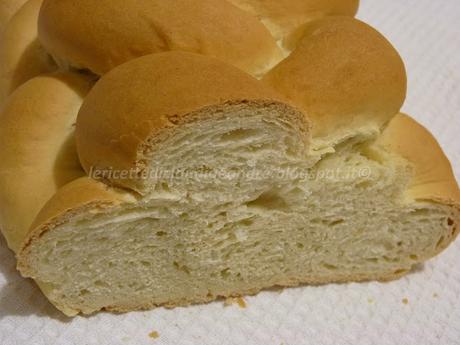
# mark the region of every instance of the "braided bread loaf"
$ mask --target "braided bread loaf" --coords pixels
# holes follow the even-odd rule
[[[434,138],[410,117],[399,113],[406,94],[406,73],[400,57],[388,41],[373,28],[351,17],[357,10],[357,1],[334,1],[186,0],[121,2],[117,0],[44,0],[39,16],[38,36],[43,49],[34,56],[52,56],[60,71],[23,74],[31,76],[8,97],[1,110],[0,137],[0,225],[10,248],[16,252],[20,273],[34,279],[51,302],[67,315],[105,310],[123,311],[204,302],[220,297],[253,294],[267,287],[398,278],[447,247],[458,236],[460,217],[460,192],[448,161]]]

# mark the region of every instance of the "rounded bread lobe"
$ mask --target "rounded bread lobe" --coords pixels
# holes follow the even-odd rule
[[[10,19],[20,8],[27,0],[2,0],[0,3],[0,35]]]
[[[460,208],[460,191],[450,163],[437,141],[429,131],[409,116],[404,114],[398,114],[391,121],[378,140],[377,143],[386,147],[391,151],[405,158],[412,163],[414,170],[414,175],[407,193],[412,198],[416,200],[429,200],[457,206],[455,207]]]
[[[38,40],[37,25],[40,8],[43,0],[29,0],[12,18],[9,22],[0,40],[0,105],[4,102],[7,96],[12,93],[15,89],[26,81],[38,75],[48,73],[55,71],[57,67],[51,58],[45,51]]]
[[[39,17],[39,37],[45,47],[61,65],[90,70],[100,76],[117,66],[134,58],[149,54],[170,51],[186,51],[218,58],[255,75],[261,74],[279,61],[282,57],[281,51],[267,29],[254,17],[224,0],[145,0],[135,1],[113,0],[45,0]]]
[[[16,251],[40,209],[55,192],[60,187],[84,174],[79,162],[75,147],[74,126],[77,114],[83,98],[90,88],[91,81],[83,76],[67,73],[59,73],[52,75],[44,75],[31,79],[16,90],[7,101],[0,115],[0,159],[2,163],[0,167],[0,227],[10,247]]]
[[[86,98],[78,115],[76,134],[78,152],[82,165],[91,177],[95,169],[112,169],[124,171],[137,171],[140,167],[139,157],[143,154],[146,142],[155,136],[159,136],[183,122],[196,120],[193,113],[203,108],[235,102],[264,101],[286,105],[278,101],[283,98],[256,79],[234,67],[215,59],[195,54],[179,52],[159,53],[135,59],[116,68],[99,80]]]
[[[335,15],[354,16],[358,10],[359,4],[359,0],[289,0],[285,1],[273,0],[229,0],[235,5],[259,18],[267,27],[275,38],[284,46],[295,46],[299,38],[297,34],[304,24],[310,21],[326,16]]]
[[[303,38],[294,52],[266,75],[263,80],[291,100],[305,112],[313,122],[313,137],[328,137],[339,131],[350,134],[360,127],[380,127],[386,123],[398,112],[404,101],[406,93],[406,75],[404,65],[398,53],[384,37],[370,26],[358,20],[347,17],[327,17],[308,24],[305,30]]]

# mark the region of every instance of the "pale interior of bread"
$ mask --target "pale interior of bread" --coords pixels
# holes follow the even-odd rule
[[[67,314],[90,313],[104,308],[118,311],[147,308],[157,305],[172,306],[212,300],[218,297],[251,293],[273,286],[375,279],[389,279],[407,272],[414,265],[434,255],[446,246],[454,232],[452,219],[460,217],[452,208],[435,203],[410,200],[405,194],[411,175],[410,163],[369,142],[357,143],[352,139],[334,148],[334,152],[321,157],[310,155],[302,137],[290,122],[281,118],[274,110],[256,112],[234,107],[206,120],[181,125],[175,134],[161,143],[154,155],[151,168],[185,167],[186,171],[244,171],[254,169],[260,171],[292,170],[303,171],[307,176],[271,176],[253,179],[238,175],[229,179],[196,180],[188,178],[150,180],[150,192],[136,203],[117,207],[106,213],[83,213],[45,233],[30,246],[31,275],[37,280],[51,300]]]

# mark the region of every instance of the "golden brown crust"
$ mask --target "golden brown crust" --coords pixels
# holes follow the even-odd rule
[[[200,110],[211,106],[224,105],[234,102],[264,102],[276,104],[286,110],[293,109],[276,101],[281,97],[256,79],[232,66],[223,63],[218,60],[194,54],[178,52],[154,54],[133,60],[118,67],[103,77],[95,86],[87,97],[79,113],[77,124],[77,145],[81,163],[89,175],[93,176],[92,169],[105,170],[109,168],[121,171],[136,172],[140,169],[139,160],[140,152],[147,141],[164,130],[169,130],[179,125],[187,118],[191,118]],[[133,182],[117,179],[114,183],[135,189]],[[297,113],[298,117],[303,119],[303,115]]]
[[[1,0],[0,3],[0,35],[10,19],[21,7],[27,0]]]
[[[11,248],[16,251],[27,232],[33,220],[41,208],[59,187],[84,174],[78,161],[74,139],[74,125],[79,107],[91,84],[87,78],[69,73],[60,73],[37,77],[27,82],[15,91],[7,101],[0,116],[0,159],[2,163],[0,167],[0,227]]]
[[[224,0],[144,0],[136,1],[114,0],[45,0],[39,19],[39,32],[40,38],[47,50],[60,61],[64,61],[72,66],[88,69],[97,74],[102,75],[118,65],[137,57],[149,54],[177,50],[197,53],[218,58],[254,74],[259,74],[280,60],[282,55],[274,39],[263,25],[255,18]]]
[[[406,77],[404,65],[398,53],[382,35],[366,24],[355,19],[347,17],[327,17],[308,24],[305,30],[305,35],[294,52],[266,75],[263,80],[291,100],[308,114],[313,123],[313,136],[319,137],[326,136],[342,128],[354,130],[359,127],[373,125],[379,127],[389,121],[399,110],[405,98],[406,90]]]
[[[24,82],[38,75],[54,71],[57,67],[44,50],[38,40],[37,27],[38,16],[42,0],[29,0],[11,19],[2,35],[0,42],[0,106],[8,95]]]
[[[358,10],[359,0],[286,0],[282,1],[276,0],[228,0],[232,3],[260,19],[269,29],[277,40],[281,40],[284,45],[293,39],[292,35],[296,34],[305,23],[326,16],[335,15],[354,16]],[[297,42],[289,42],[290,47],[294,46]],[[296,37],[296,41],[301,37]]]
[[[454,205],[460,209],[460,191],[452,169],[451,164],[436,140],[428,130],[407,115],[403,114],[398,114],[389,124],[379,139],[377,143],[382,144],[390,150],[402,156],[412,163],[414,168],[414,175],[407,193],[412,198],[416,200],[429,200],[449,205]]]
[[[261,19],[265,19],[277,23],[283,23],[287,21],[298,21],[302,23],[302,19],[318,16],[334,16],[341,15],[354,16],[358,10],[359,4],[359,0],[286,0],[282,1],[276,0],[229,0],[233,3],[244,10],[247,11]]]

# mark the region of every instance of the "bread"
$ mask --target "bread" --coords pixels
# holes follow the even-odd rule
[[[364,136],[377,133],[400,109],[406,96],[406,75],[404,65],[398,53],[382,35],[366,24],[352,18],[344,17],[327,17],[309,23],[305,29],[305,34],[295,51],[288,57],[265,75],[264,81],[297,105],[307,114],[313,123],[313,136],[318,150],[340,143],[342,140],[359,135]]]
[[[235,5],[259,18],[267,27],[282,47],[289,51],[294,49],[297,42],[302,36],[303,27],[307,23],[313,20],[321,18],[325,16],[337,16],[341,15],[354,16],[358,10],[359,0],[287,0],[283,1],[271,0],[229,0]]]
[[[24,5],[12,18],[2,34],[0,41],[0,106],[11,93],[20,85],[26,81],[38,75],[55,71],[56,67],[55,63],[45,51],[38,40],[37,28],[38,14],[43,0],[29,0]]]
[[[5,104],[0,117],[0,177],[0,218],[1,228],[10,248],[16,251],[27,233],[35,217],[49,198],[62,186],[84,174],[77,157],[74,138],[74,127],[78,110],[92,82],[83,76],[64,73],[50,75],[43,75],[30,80],[16,90]]]
[[[0,3],[0,36],[6,25],[10,19],[16,12],[27,0],[2,0]]]
[[[40,40],[63,68],[87,69],[98,75],[102,75],[114,67],[135,57],[154,53],[176,50],[198,53],[221,59],[259,77],[281,60],[283,56],[291,51],[302,34],[304,24],[311,20],[329,15],[347,15],[352,16],[357,12],[358,0],[329,0],[325,1],[311,0],[268,1],[252,0],[202,0],[198,2],[190,0],[171,0],[167,2],[159,0],[144,0],[133,2],[127,2],[119,0],[81,0],[77,2],[70,0],[45,0],[39,23]]]
[[[390,125],[382,134],[377,141],[377,143],[405,158],[411,162],[414,170],[413,177],[406,193],[415,200],[430,200],[458,207],[459,199],[459,190],[450,164],[436,140],[425,128],[407,115],[399,114],[392,120]]]
[[[100,80],[85,99],[77,120],[77,149],[87,173],[137,192],[114,188],[85,177],[63,187],[42,209],[18,254],[18,267],[24,275],[36,279],[52,302],[67,314],[90,313],[102,308],[119,311],[148,308],[158,305],[173,306],[212,300],[217,297],[254,293],[265,287],[373,279],[392,279],[409,271],[412,266],[437,254],[455,238],[460,217],[460,195],[447,159],[429,133],[405,115],[398,115],[378,139],[357,143],[352,141],[335,146],[336,152],[319,158],[311,149],[310,125],[304,114],[287,103],[260,82],[217,60],[193,54],[172,52],[141,57],[115,68]],[[438,164],[426,174],[419,166],[427,151]],[[151,174],[179,168],[185,173],[174,178]],[[302,171],[308,178],[261,173]],[[411,146],[421,140],[429,147],[422,153]],[[400,132],[414,134],[413,141],[400,137]],[[259,172],[258,178],[248,179],[250,172]],[[451,194],[443,193],[439,187],[444,185]],[[132,173],[122,178],[116,171]]]
[[[38,76],[23,84],[8,98],[0,117],[0,226],[9,246],[16,252],[20,274],[34,279],[51,302],[66,315],[89,314],[100,310],[123,311],[205,302],[224,297],[252,294],[273,286],[396,279],[446,248],[458,235],[460,218],[460,192],[449,162],[434,138],[411,117],[399,113],[406,91],[406,73],[398,53],[380,34],[366,24],[346,16],[311,16],[301,25],[302,37],[293,53],[268,72],[264,69],[276,60],[273,50],[253,50],[255,43],[276,41],[254,17],[260,10],[247,13],[224,1],[202,1],[192,9],[187,1],[125,3],[45,0],[39,19],[39,38],[47,50],[67,72]],[[189,49],[187,44],[151,51],[141,44],[157,41],[159,31],[170,38],[187,37],[210,48],[206,51]],[[233,19],[247,25],[248,35],[235,41]],[[240,53],[233,55],[217,49],[224,40]],[[88,70],[102,77],[93,85],[93,79],[75,68]],[[176,19],[187,20],[187,31],[177,31]],[[205,23],[222,28],[204,36]],[[270,17],[270,2],[264,2],[268,11],[257,16],[263,21]],[[144,15],[134,24],[131,17],[141,11]],[[224,26],[222,17],[208,15],[228,12]],[[156,6],[165,13],[148,12]],[[177,18],[165,15],[176,11]]]
[[[282,57],[281,51],[267,29],[255,18],[224,0],[202,0],[198,1],[188,0],[142,0],[138,1],[112,0],[78,0],[45,0],[39,19],[39,33],[42,43],[61,65],[90,70],[96,74],[102,75],[114,67],[135,57],[172,50],[178,50],[199,53],[218,58],[255,75],[261,74],[279,61]]]
[[[141,177],[152,148],[159,140],[154,135],[163,138],[169,137],[174,129],[191,118],[213,119],[216,112],[224,116],[227,101],[230,108],[235,101],[246,101],[241,110],[245,113],[269,106],[274,100],[282,98],[255,79],[239,70],[218,60],[201,58],[197,55],[178,52],[172,52],[142,57],[115,68],[116,73],[109,73],[92,89],[80,111],[76,130],[77,144],[80,160],[87,173],[91,175],[91,169],[103,171],[109,169],[134,172]],[[111,181],[119,185],[133,189],[144,195],[151,181],[143,178],[125,179],[117,177]],[[280,103],[271,105],[277,113],[276,117],[293,116],[290,109]],[[219,157],[219,153],[212,146],[206,151],[218,160],[216,164],[224,164],[229,157]],[[303,132],[308,130],[300,120],[304,117],[297,112],[291,122],[298,123],[297,130]],[[182,159],[194,164],[190,149],[184,148]],[[180,143],[173,143],[170,148],[178,147]],[[168,164],[173,165],[177,163],[176,158]],[[299,135],[292,134],[292,141]],[[299,137],[299,149],[306,144],[301,145]],[[130,85],[128,90],[122,85]],[[185,133],[184,137],[194,135]],[[176,98],[181,95],[180,101]],[[204,127],[200,133],[205,131]]]

